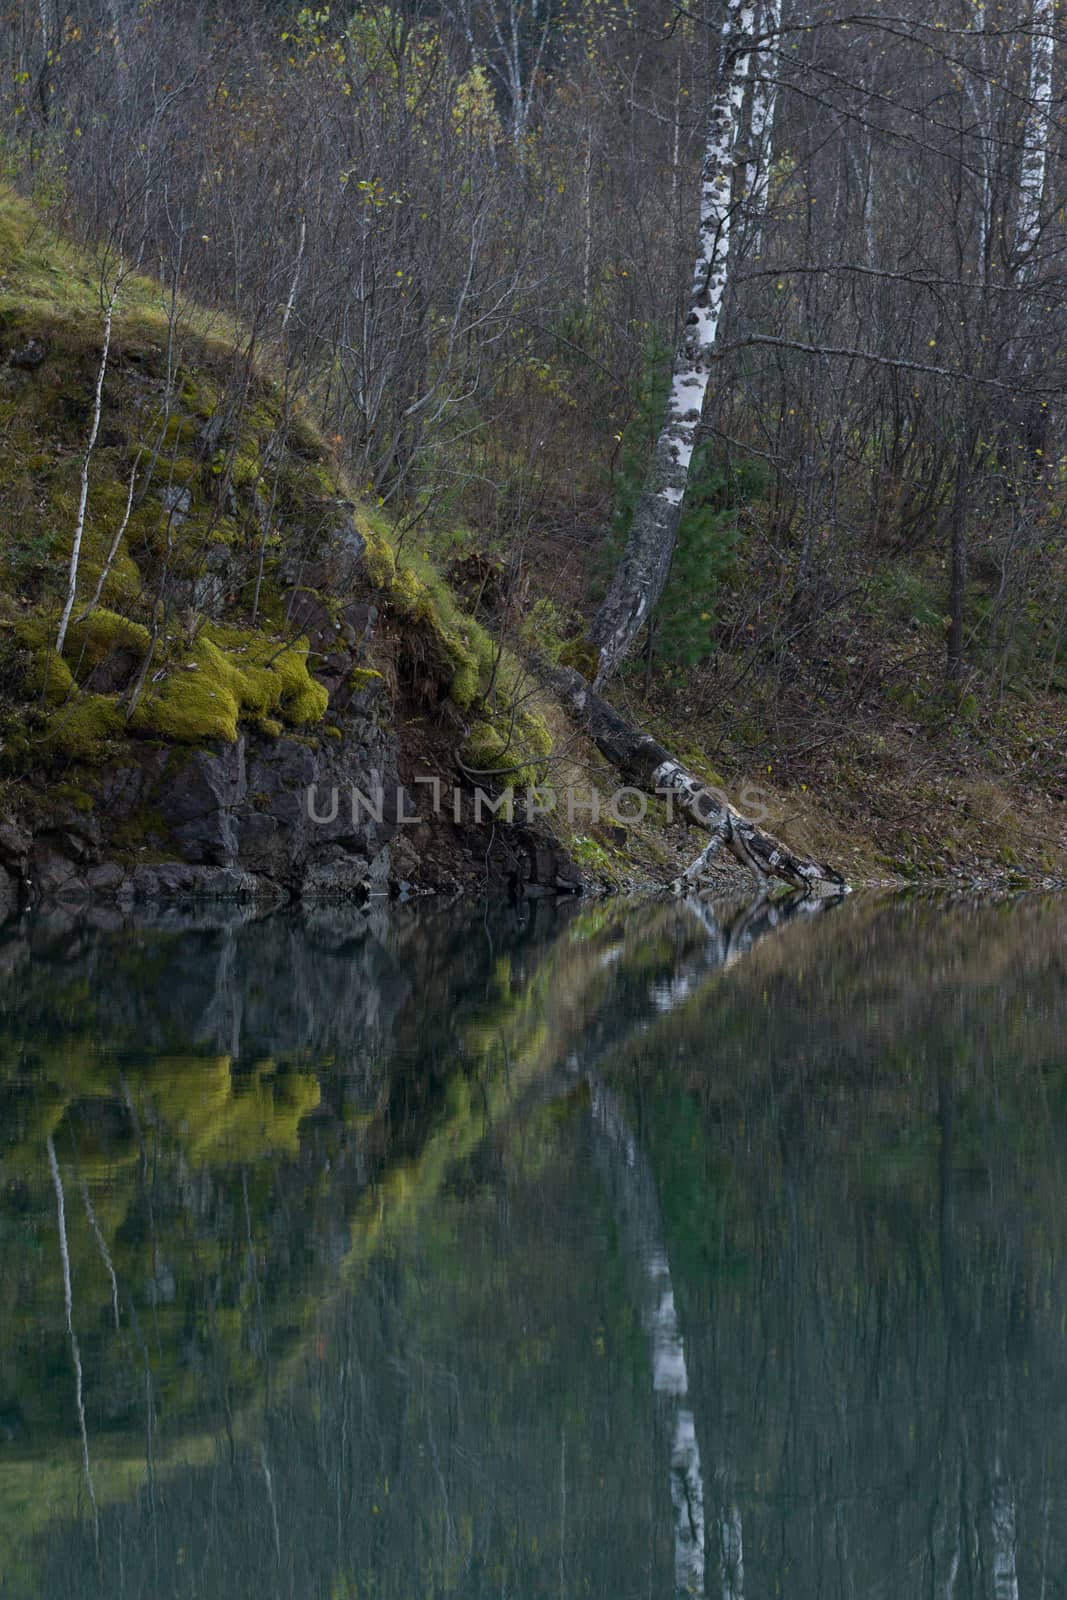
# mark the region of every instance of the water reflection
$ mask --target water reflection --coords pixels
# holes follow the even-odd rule
[[[40,919],[0,943],[0,1250],[0,1595],[597,1596],[1055,1596],[1064,1586],[1064,1215],[1067,1210],[1067,908],[1055,901],[992,905],[851,901],[815,914],[801,901],[724,915],[701,904],[535,907],[459,925],[449,912],[164,918],[155,925]]]

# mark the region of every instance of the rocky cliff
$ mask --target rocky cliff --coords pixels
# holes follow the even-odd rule
[[[424,555],[395,548],[386,519],[359,504],[307,413],[295,404],[279,356],[195,309],[179,313],[150,280],[125,278],[109,317],[103,302],[107,265],[51,236],[25,204],[0,192],[0,676],[0,916],[30,901],[155,900],[179,897],[338,898],[506,881],[547,891],[576,885],[578,874],[550,833],[474,818],[468,800],[413,825],[427,792],[411,789],[417,774],[462,781],[465,760],[519,784],[535,779],[552,740],[519,666],[459,605]],[[353,809],[353,789],[373,800]]]

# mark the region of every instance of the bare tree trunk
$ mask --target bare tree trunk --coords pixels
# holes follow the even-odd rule
[[[1053,133],[1051,113],[1054,57],[1055,0],[1032,0],[1030,54],[1027,113],[1024,126],[1014,246],[1016,276],[1023,282],[1034,270],[1036,253],[1042,237],[1042,213]],[[1026,458],[1030,466],[1040,465],[1051,417],[1047,403],[1043,408],[1032,399],[1027,407],[1025,438]],[[1022,351],[1022,378],[1026,378],[1031,362],[1030,348],[1025,342]]]
[[[777,92],[775,77],[777,39],[781,24],[782,0],[767,0],[762,9],[758,26],[760,41],[755,57],[749,124],[749,157],[745,174],[746,208],[749,220],[751,253],[758,256],[761,246],[763,225],[769,192],[773,129]]]
[[[674,1523],[674,1594],[677,1600],[704,1600],[705,1532],[703,1475],[693,1413],[689,1404],[689,1380],[683,1339],[679,1326],[654,1177],[651,1168],[613,1096],[590,1075],[591,1117],[595,1148],[606,1186],[612,1198],[621,1238],[630,1258],[640,1265],[643,1320],[650,1347],[653,1389],[665,1411],[670,1437],[670,1486]]]
[[[591,308],[591,271],[593,236],[592,205],[592,170],[593,132],[592,116],[588,117],[582,176],[582,305],[585,312]]]
[[[1019,1600],[1016,1551],[1016,1507],[1012,1483],[1002,1471],[999,1459],[995,1464],[990,1506],[993,1544],[993,1592],[996,1600]]]
[[[85,621],[100,601],[132,512],[138,469],[143,451],[139,449],[131,471],[125,509],[100,572],[93,595],[88,604],[75,620],[78,623]]]
[[[68,590],[58,629],[55,649],[61,655],[76,595],[80,555],[86,516],[91,461],[99,431],[102,408],[104,385],[109,358],[114,312],[122,277],[120,271],[108,300],[105,312],[103,346],[97,373],[90,430],[82,461],[78,509],[76,517],[68,579]]]
[[[951,513],[951,542],[950,609],[947,648],[947,676],[951,682],[958,682],[963,672],[964,648],[964,621],[967,575],[967,532],[966,521],[968,508],[971,446],[969,438],[961,443],[956,475]]]
[[[725,24],[720,86],[709,116],[702,173],[701,213],[691,302],[682,343],[676,355],[666,418],[655,447],[643,491],[638,499],[625,551],[590,631],[598,652],[597,686],[615,671],[659,600],[670,568],[690,466],[707,391],[714,348],[726,290],[732,204],[733,154],[741,116],[753,34],[754,7],[745,0],[729,0]]]
[[[62,1181],[52,1135],[48,1134],[46,1143],[49,1165],[56,1199],[57,1223],[63,1282],[65,1319],[75,1378],[75,1400],[82,1446],[83,1467],[92,1518],[95,1545],[99,1557],[99,1514],[91,1467],[83,1388],[83,1373],[79,1344],[73,1324],[73,1290],[66,1224],[65,1199]]]
[[[1051,111],[1056,0],[1033,0],[1031,11],[1031,46],[1028,105],[1024,129],[1015,242],[1017,256],[1024,262],[1031,257],[1041,236],[1041,209],[1044,196],[1051,134]]]
[[[833,868],[798,854],[739,812],[725,796],[713,790],[656,740],[628,723],[573,669],[557,668],[547,674],[554,690],[598,747],[628,783],[648,794],[676,798],[689,817],[712,835],[709,842],[675,887],[685,889],[698,880],[717,851],[725,844],[737,861],[751,871],[762,888],[771,877],[811,893],[831,893],[845,889],[845,879]]]

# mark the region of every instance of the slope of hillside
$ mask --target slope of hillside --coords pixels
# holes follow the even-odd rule
[[[647,887],[669,883],[704,843],[653,800],[643,820],[589,812],[589,787],[610,798],[619,778],[521,663],[524,650],[559,654],[551,595],[560,570],[540,571],[536,530],[517,601],[469,532],[460,558],[432,534],[395,536],[382,512],[359,504],[325,439],[292,395],[301,385],[275,349],[202,309],[175,303],[148,277],[124,276],[107,319],[117,264],[58,239],[27,204],[0,189],[0,915],[35,897],[81,902],[201,895],[328,896],[475,888]],[[878,734],[776,692],[725,653],[710,671],[675,677],[633,671],[616,687],[622,709],[714,784],[757,796],[770,825],[791,848],[821,853],[856,882],[923,877],[1063,876],[1067,850],[1054,800],[1017,791],[976,746],[964,758],[940,736],[919,759],[895,700],[882,708]],[[531,822],[476,801],[478,783],[492,793],[546,783],[575,801]],[[841,661],[868,651],[876,678],[883,648],[870,628],[850,633]],[[727,863],[720,884],[744,893],[751,881]],[[450,588],[429,557],[434,544],[457,587]],[[724,677],[745,682],[744,702],[717,684]],[[71,598],[72,548],[80,547]],[[351,806],[353,787],[372,802]]]
[[[355,504],[320,435],[291,402],[270,358],[202,315],[175,317],[158,284],[125,278],[106,339],[107,261],[92,259],[51,236],[28,206],[6,194],[0,198],[0,779],[0,903],[10,908],[28,890],[74,900],[113,894],[122,899],[187,893],[368,893],[414,878],[420,886],[455,887],[485,867],[489,830],[462,810],[405,833],[391,855],[401,784],[421,771],[459,776],[463,762],[531,778],[552,746],[548,728],[514,660],[459,608],[425,559],[394,554],[385,525]],[[492,875],[535,876],[575,879],[549,837],[498,827]],[[70,621],[58,650],[78,526],[83,527]],[[314,785],[325,817],[334,787],[342,797],[332,821],[311,820],[305,798]],[[374,802],[354,815],[347,797],[353,784]]]

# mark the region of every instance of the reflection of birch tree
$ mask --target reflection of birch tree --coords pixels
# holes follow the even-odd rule
[[[994,1466],[990,1506],[993,1549],[992,1571],[994,1600],[1020,1600],[1016,1558],[1016,1509],[1013,1488],[998,1459]]]
[[[674,1596],[704,1596],[705,1529],[703,1473],[689,1393],[689,1377],[653,1174],[613,1095],[592,1079],[591,1118],[595,1151],[605,1187],[609,1192],[625,1251],[639,1268],[641,1288],[641,1316],[650,1347],[653,1387],[663,1411],[670,1442],[670,1486],[674,1525]]]
[[[73,1324],[73,1289],[67,1233],[64,1190],[53,1139],[50,1133],[45,1141],[50,1172],[56,1199],[58,1237],[62,1268],[66,1327],[75,1379],[75,1400],[82,1447],[83,1467],[90,1507],[95,1541],[99,1549],[99,1516],[91,1468],[83,1389],[83,1371],[79,1344]]]
[[[653,1390],[661,1404],[670,1441],[670,1485],[674,1532],[674,1593],[677,1598],[705,1595],[705,1493],[703,1469],[690,1396],[689,1375],[654,1174],[617,1098],[601,1083],[587,1062],[584,1072],[591,1089],[590,1117],[595,1155],[627,1256],[635,1267],[640,1285],[641,1317],[649,1343]],[[689,1001],[704,981],[749,950],[758,939],[797,913],[813,914],[827,902],[795,899],[777,908],[758,902],[722,924],[710,906],[694,899],[686,904],[708,937],[666,982],[652,983],[645,998],[649,1008],[662,1013]],[[717,1474],[718,1527],[717,1536],[723,1600],[743,1600],[743,1533],[741,1511],[730,1489],[730,1470],[724,1462]],[[645,1025],[640,1007],[630,1019],[631,1033]]]

